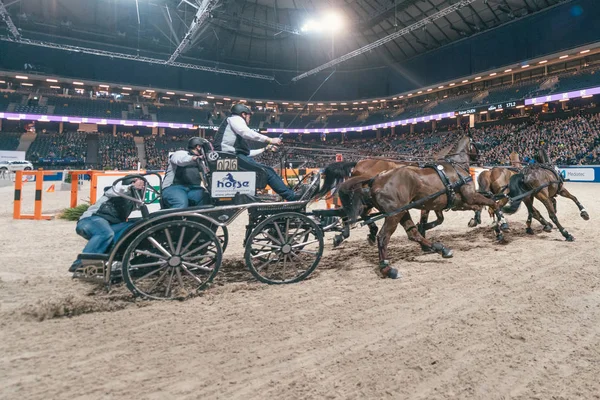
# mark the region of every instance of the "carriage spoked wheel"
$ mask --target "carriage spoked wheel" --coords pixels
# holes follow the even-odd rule
[[[218,226],[216,230],[216,235],[221,245],[223,253],[226,249],[228,244],[228,230],[226,226]]]
[[[122,268],[124,281],[129,289],[137,296],[162,300],[185,298],[206,287],[212,280],[217,273],[222,261],[222,248],[220,240],[212,230],[200,223],[187,220],[172,220],[150,227],[139,234],[127,248],[124,255]]]
[[[285,284],[298,282],[309,276],[318,265],[323,252],[323,233],[320,227],[311,219],[303,214],[292,212],[287,212],[274,215],[264,220],[252,231],[245,248],[245,262],[250,271],[257,280],[269,284]]]

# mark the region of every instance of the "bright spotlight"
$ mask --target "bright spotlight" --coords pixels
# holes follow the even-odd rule
[[[302,26],[301,30],[304,32],[307,32],[314,31],[318,30],[319,26],[315,20],[311,19],[310,19]]]
[[[311,19],[307,20],[301,28],[301,32],[320,32],[326,30],[326,31],[335,32],[340,31],[344,24],[342,17],[338,14],[334,12],[329,12],[318,19],[320,20]]]
[[[329,12],[331,13],[326,14],[323,19],[323,26],[325,26],[327,30],[329,30],[335,32],[340,30],[343,26],[343,20],[339,14],[333,12]]]

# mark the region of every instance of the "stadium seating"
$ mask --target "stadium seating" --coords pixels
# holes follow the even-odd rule
[[[95,100],[83,98],[49,96],[46,104],[54,106],[54,115],[77,116],[103,118],[122,118],[122,111],[128,111],[129,103],[111,100],[97,99]]]
[[[18,148],[22,134],[13,132],[0,132],[0,150],[14,151]]]
[[[21,105],[17,105],[15,108],[14,112],[19,113],[29,114],[33,114],[46,115],[48,111],[47,107],[45,106],[41,106]]]
[[[85,159],[87,151],[87,144],[85,138],[85,133],[72,132],[63,134],[53,133],[38,133],[28,150],[26,157],[30,161],[35,162],[40,158],[61,158],[70,157],[80,159]]]
[[[187,123],[204,124],[208,123],[210,111],[203,109],[197,109],[189,107],[163,106],[157,106],[157,119],[162,122],[172,122]]]
[[[109,169],[132,170],[137,168],[137,164],[139,160],[138,155],[137,148],[132,134],[118,133],[116,135],[110,134],[101,134],[99,138],[99,150],[98,155],[103,169]]]

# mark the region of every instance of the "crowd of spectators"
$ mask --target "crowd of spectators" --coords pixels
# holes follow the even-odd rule
[[[99,136],[99,149],[98,154],[99,160],[103,169],[131,170],[136,169],[139,160],[137,148],[132,133],[116,133],[115,135],[107,133]]]
[[[154,170],[166,169],[169,153],[177,150],[186,149],[187,147],[187,143],[191,136],[169,136],[160,136],[158,137],[154,136],[146,138],[144,143],[146,156],[146,169],[156,169]]]
[[[481,144],[481,162],[487,165],[509,164],[509,153],[516,150],[521,158],[533,158],[540,147],[546,148],[553,162],[559,165],[569,165],[600,164],[600,114],[595,114],[545,121],[534,119],[521,123],[500,125],[468,130],[475,141]],[[388,135],[378,139],[369,139],[347,140],[342,143],[338,140],[317,142],[297,141],[289,142],[288,160],[303,161],[305,167],[322,167],[335,161],[335,152],[310,151],[311,148],[343,148],[343,150],[355,150],[355,153],[344,153],[344,161],[357,161],[368,156],[381,156],[393,158],[427,158],[459,140],[467,131],[462,129],[417,133],[404,133],[393,136]],[[267,152],[257,158],[260,162],[276,167],[280,165],[280,154]],[[294,147],[304,147],[308,150],[292,149]]]
[[[569,165],[600,164],[600,114],[575,116],[567,119],[558,119],[550,121],[540,121],[536,119],[517,125],[509,125],[490,127],[473,131],[474,139],[483,144],[483,157],[487,164],[506,164],[511,151],[515,151],[522,157],[534,157],[540,147],[546,148],[552,161],[559,165]]]
[[[35,162],[42,158],[70,158],[82,160],[86,158],[87,148],[86,137],[85,133],[74,132],[52,133],[42,132],[37,134],[35,139],[30,146],[27,152],[27,159]]]

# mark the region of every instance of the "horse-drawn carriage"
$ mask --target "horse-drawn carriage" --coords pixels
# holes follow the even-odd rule
[[[123,281],[134,295],[154,299],[172,299],[183,298],[208,286],[218,272],[223,260],[223,253],[228,246],[229,234],[227,227],[246,210],[248,217],[243,243],[245,264],[256,279],[268,284],[284,284],[298,282],[309,276],[318,265],[324,249],[324,232],[341,229],[335,210],[307,210],[310,194],[315,192],[320,184],[320,173],[308,175],[300,181],[307,194],[301,201],[273,202],[256,193],[267,186],[264,173],[248,170],[241,159],[232,154],[214,151],[208,144],[202,151],[199,164],[202,181],[211,196],[211,204],[183,209],[162,209],[151,214],[148,210],[145,191],[152,191],[160,200],[160,191],[149,185],[145,174],[136,175],[146,183],[144,191],[134,192],[135,197],[119,194],[139,205],[142,216],[116,240],[106,254],[81,254],[77,257],[83,264],[77,273],[84,278],[102,280],[108,289],[113,283]],[[126,178],[120,178],[114,185]]]

